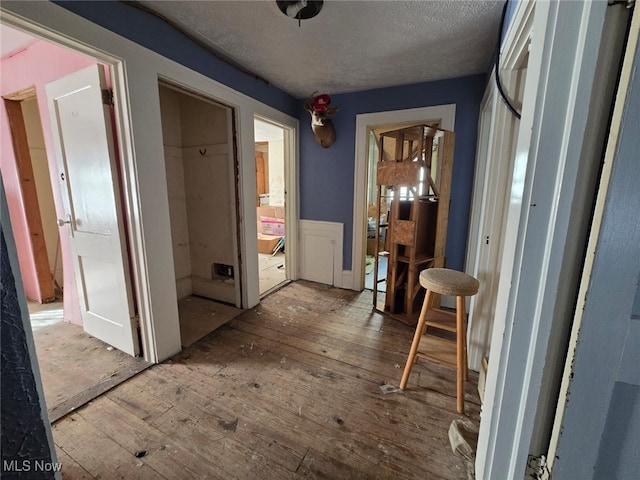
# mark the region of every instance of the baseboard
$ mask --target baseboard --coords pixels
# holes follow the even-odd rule
[[[340,287],[341,288],[353,290],[354,289],[353,284],[353,272],[350,270],[343,270],[342,273],[341,279],[343,284],[339,285],[335,285]]]

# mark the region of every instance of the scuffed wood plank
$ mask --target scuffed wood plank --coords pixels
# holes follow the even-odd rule
[[[195,474],[183,468],[188,454],[195,456],[198,470],[214,464],[219,470],[205,478],[258,478],[267,480],[285,478],[352,478],[435,479],[456,480],[466,477],[464,461],[452,453],[447,434],[452,420],[460,418],[455,410],[455,370],[421,360],[415,366],[407,389],[402,393],[382,394],[381,383],[398,384],[414,330],[371,311],[371,294],[345,291],[306,282],[295,282],[265,299],[259,307],[248,311],[166,362],[148,369],[55,425],[67,426],[79,417],[128,452],[146,444],[150,453],[142,459],[153,476],[157,470],[167,478],[190,478]],[[471,374],[466,391],[468,419],[479,422],[479,405],[475,374]],[[171,445],[180,454],[159,458],[159,444]],[[73,458],[90,473],[97,471],[95,466]]]
[[[367,480],[373,478],[369,473],[358,470],[349,465],[335,459],[313,449],[309,449],[296,472],[295,478],[323,478],[335,480]]]
[[[251,410],[229,389],[220,389],[219,384],[201,376],[194,371],[188,387],[183,387],[179,379],[187,376],[191,377],[191,372],[185,372],[179,364],[171,372],[158,372],[153,381],[147,387],[156,394],[176,401],[177,407],[153,423],[165,431],[168,419],[173,419],[177,414],[173,410],[183,414],[185,419],[192,418],[208,426],[207,439],[217,439],[231,435],[252,450],[265,452],[272,461],[293,471],[304,455],[304,447],[295,439],[290,439],[287,434],[268,420],[271,414],[265,415],[257,414],[255,410]],[[255,385],[244,384],[238,385],[237,390],[256,389]]]
[[[134,458],[162,474],[163,478],[171,479],[196,478],[225,479],[229,478],[230,474],[221,470],[219,465],[211,464],[192,450],[175,441],[172,437],[168,437],[152,425],[143,421],[117,404],[107,397],[102,397],[92,402],[90,412],[85,409],[79,411],[78,415],[104,434],[111,438],[117,438],[120,446]],[[145,452],[139,459],[135,457],[136,452]]]
[[[286,478],[293,472],[299,463],[299,459],[283,459],[279,457],[275,458],[268,445],[258,445],[249,437],[246,423],[238,417],[229,417],[227,421],[204,415],[196,418],[175,408],[169,411],[155,422],[159,429],[194,452],[228,472],[232,473],[239,478]]]
[[[126,382],[107,393],[107,397],[128,410],[142,420],[151,423],[157,418],[174,406],[170,403],[153,395],[146,390],[139,380],[138,382]],[[140,380],[145,379],[141,375]]]
[[[88,472],[79,464],[68,455],[66,453],[63,449],[56,445],[56,452],[58,459],[58,463],[61,463],[61,473],[64,480],[87,480],[96,478]]]
[[[128,365],[116,371],[112,374],[97,383],[60,403],[52,407],[49,411],[49,419],[53,423],[83,405],[95,398],[108,391],[117,385],[140,372],[151,365],[140,358],[131,358],[132,362]]]
[[[74,460],[93,476],[106,479],[137,479],[144,480],[153,478],[162,479],[166,478],[135,457],[132,453],[126,450],[113,439],[92,425],[75,412],[62,422],[52,426],[53,434],[56,445],[63,450]],[[125,429],[122,434],[127,434]]]

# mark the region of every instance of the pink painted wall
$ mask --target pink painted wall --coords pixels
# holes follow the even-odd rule
[[[0,60],[0,95],[6,95],[35,85],[52,183],[55,207],[58,218],[66,218],[62,197],[60,176],[61,170],[57,163],[45,88],[45,84],[97,63],[95,60],[43,41],[38,41],[19,53]],[[0,102],[0,169],[5,187],[10,215],[17,247],[21,272],[26,294],[30,298],[40,298],[30,237],[26,220],[7,115],[4,102]],[[61,249],[64,273],[64,313],[66,321],[77,324],[82,324],[68,233],[65,226],[60,229]]]

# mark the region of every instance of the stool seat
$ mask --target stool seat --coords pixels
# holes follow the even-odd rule
[[[435,293],[452,296],[473,296],[478,292],[479,286],[479,281],[473,277],[465,273],[445,268],[431,268],[422,271],[419,276],[419,280],[422,287]]]
[[[477,279],[462,272],[444,268],[430,268],[421,272],[419,276],[419,283],[426,289],[426,293],[403,374],[400,384],[401,391],[405,388],[414,363],[420,358],[446,364],[456,368],[456,388],[457,400],[456,405],[458,413],[464,413],[464,383],[467,377],[466,326],[465,297],[475,295],[479,289],[479,283]],[[456,296],[456,312],[434,308],[433,304],[435,294]],[[447,331],[455,334],[455,341],[451,342],[439,336],[433,336],[428,333],[429,328]]]

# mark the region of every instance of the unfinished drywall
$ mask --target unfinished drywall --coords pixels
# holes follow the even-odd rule
[[[233,187],[230,174],[230,149],[228,143],[228,109],[161,85],[160,96],[167,177],[176,286],[179,299],[194,294],[235,304],[235,279],[214,274],[214,264],[234,265],[234,230],[232,197]]]

